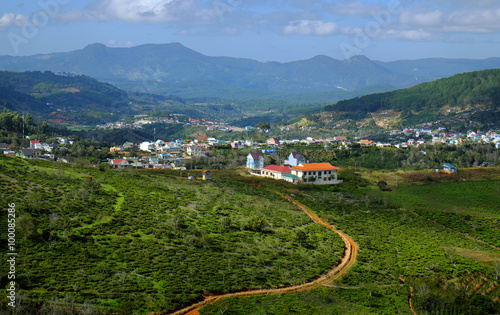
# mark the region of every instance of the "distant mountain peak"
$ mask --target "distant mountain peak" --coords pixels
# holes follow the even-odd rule
[[[86,46],[83,50],[104,50],[108,48],[107,46],[101,43],[94,43]]]
[[[367,57],[363,55],[355,55],[345,61],[350,62],[372,62],[372,60]]]
[[[329,60],[333,59],[332,57],[325,55],[317,55],[312,58],[310,59],[317,60],[325,60],[325,59]]]
[[[166,88],[172,88],[168,84],[188,82],[217,82],[223,85],[230,85],[246,89],[260,89],[274,92],[299,93],[337,91],[339,86],[350,91],[374,85],[388,85],[400,87],[409,87],[424,81],[429,81],[448,74],[493,68],[500,68],[500,58],[482,61],[468,60],[425,60],[394,62],[386,62],[374,61],[363,55],[354,56],[346,60],[340,60],[324,55],[318,55],[309,59],[285,62],[259,62],[255,60],[242,58],[207,56],[177,42],[156,44],[145,44],[128,48],[122,47],[108,47],[100,42],[72,52],[22,57],[0,56],[0,69],[14,71],[39,71],[50,70],[56,73],[63,72],[81,74],[112,82],[135,81],[133,87],[149,85],[146,88],[157,87],[159,93],[163,90],[161,84],[152,82],[167,82]],[[204,91],[201,87],[190,84],[188,89]]]

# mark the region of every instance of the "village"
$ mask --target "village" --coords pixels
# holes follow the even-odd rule
[[[354,147],[375,147],[389,149],[406,149],[427,145],[445,144],[459,146],[474,143],[493,144],[496,149],[500,149],[500,133],[492,131],[482,132],[478,130],[470,131],[465,134],[447,132],[443,127],[436,130],[424,129],[412,129],[406,128],[399,131],[394,131],[390,134],[400,141],[383,142],[357,138],[349,139],[344,136],[336,136],[323,139],[317,139],[310,137],[303,139],[279,139],[275,137],[269,137],[265,143],[248,139],[232,140],[218,139],[214,137],[202,137],[195,139],[189,139],[170,141],[161,140],[137,142],[126,142],[121,145],[108,148],[103,147],[99,150],[108,157],[100,162],[110,168],[117,169],[133,168],[138,169],[174,169],[178,170],[193,169],[193,160],[211,157],[213,151],[219,149],[249,152],[246,158],[246,163],[239,166],[248,168],[250,174],[288,181],[294,183],[333,184],[341,183],[337,176],[337,167],[327,163],[313,163],[316,161],[306,161],[301,152],[293,151],[287,159],[275,161],[264,166],[264,157],[275,153],[282,148],[309,147],[319,148],[326,150],[338,149],[343,150],[349,150]],[[29,159],[42,159],[67,163],[71,161],[70,153],[75,142],[72,138],[59,137],[52,143],[45,143],[35,139],[30,139],[30,147],[16,147],[0,142],[0,151],[5,155],[16,156]],[[492,163],[483,163],[488,167]]]

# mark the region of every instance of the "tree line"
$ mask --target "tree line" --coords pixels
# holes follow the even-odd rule
[[[403,89],[391,92],[367,95],[362,97],[338,102],[337,104],[329,105],[324,108],[325,111],[356,112],[375,112],[382,109],[391,109],[397,111],[409,110],[417,112],[427,109],[437,109],[447,105],[453,106],[482,105],[487,105],[498,107],[500,103],[500,70],[497,69],[472,72],[461,74],[431,82],[423,83],[407,89]]]

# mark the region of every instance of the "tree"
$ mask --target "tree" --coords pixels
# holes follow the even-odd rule
[[[27,113],[24,118],[24,121],[27,126],[30,126],[34,124],[33,117],[32,118],[31,114]]]
[[[44,134],[45,134],[48,128],[48,124],[45,120],[44,123],[43,121],[39,128],[39,133]]]
[[[13,115],[11,112],[4,108],[3,112],[0,115],[0,128],[4,129],[9,131],[12,130],[13,124]]]
[[[496,279],[500,279],[500,261],[496,260],[498,261],[495,261],[494,266],[494,272]]]
[[[270,123],[266,122],[259,122],[257,125],[258,128],[265,132],[267,130],[271,128],[271,127]]]
[[[308,237],[307,237],[306,233],[300,230],[299,230],[295,232],[297,240],[299,243],[301,247],[303,245],[301,244],[306,242]]]

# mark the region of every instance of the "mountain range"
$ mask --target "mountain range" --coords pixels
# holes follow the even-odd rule
[[[175,94],[184,97],[196,97],[205,96],[238,99],[247,99],[272,98],[289,100],[298,95],[308,93],[313,100],[334,101],[345,98],[342,93],[374,86],[380,87],[380,92],[407,87],[464,72],[495,68],[500,68],[500,58],[492,58],[481,60],[457,59],[428,59],[387,62],[375,61],[363,56],[355,56],[347,60],[337,60],[327,56],[316,56],[310,59],[283,63],[277,62],[262,62],[251,59],[207,56],[186,47],[179,43],[150,44],[127,48],[109,48],[102,44],[93,44],[79,50],[68,52],[17,57],[11,56],[0,56],[0,70],[17,71],[51,71],[57,73],[69,73],[87,75],[130,91],[157,93],[166,95]],[[321,92],[321,98],[315,98],[311,93]]]

